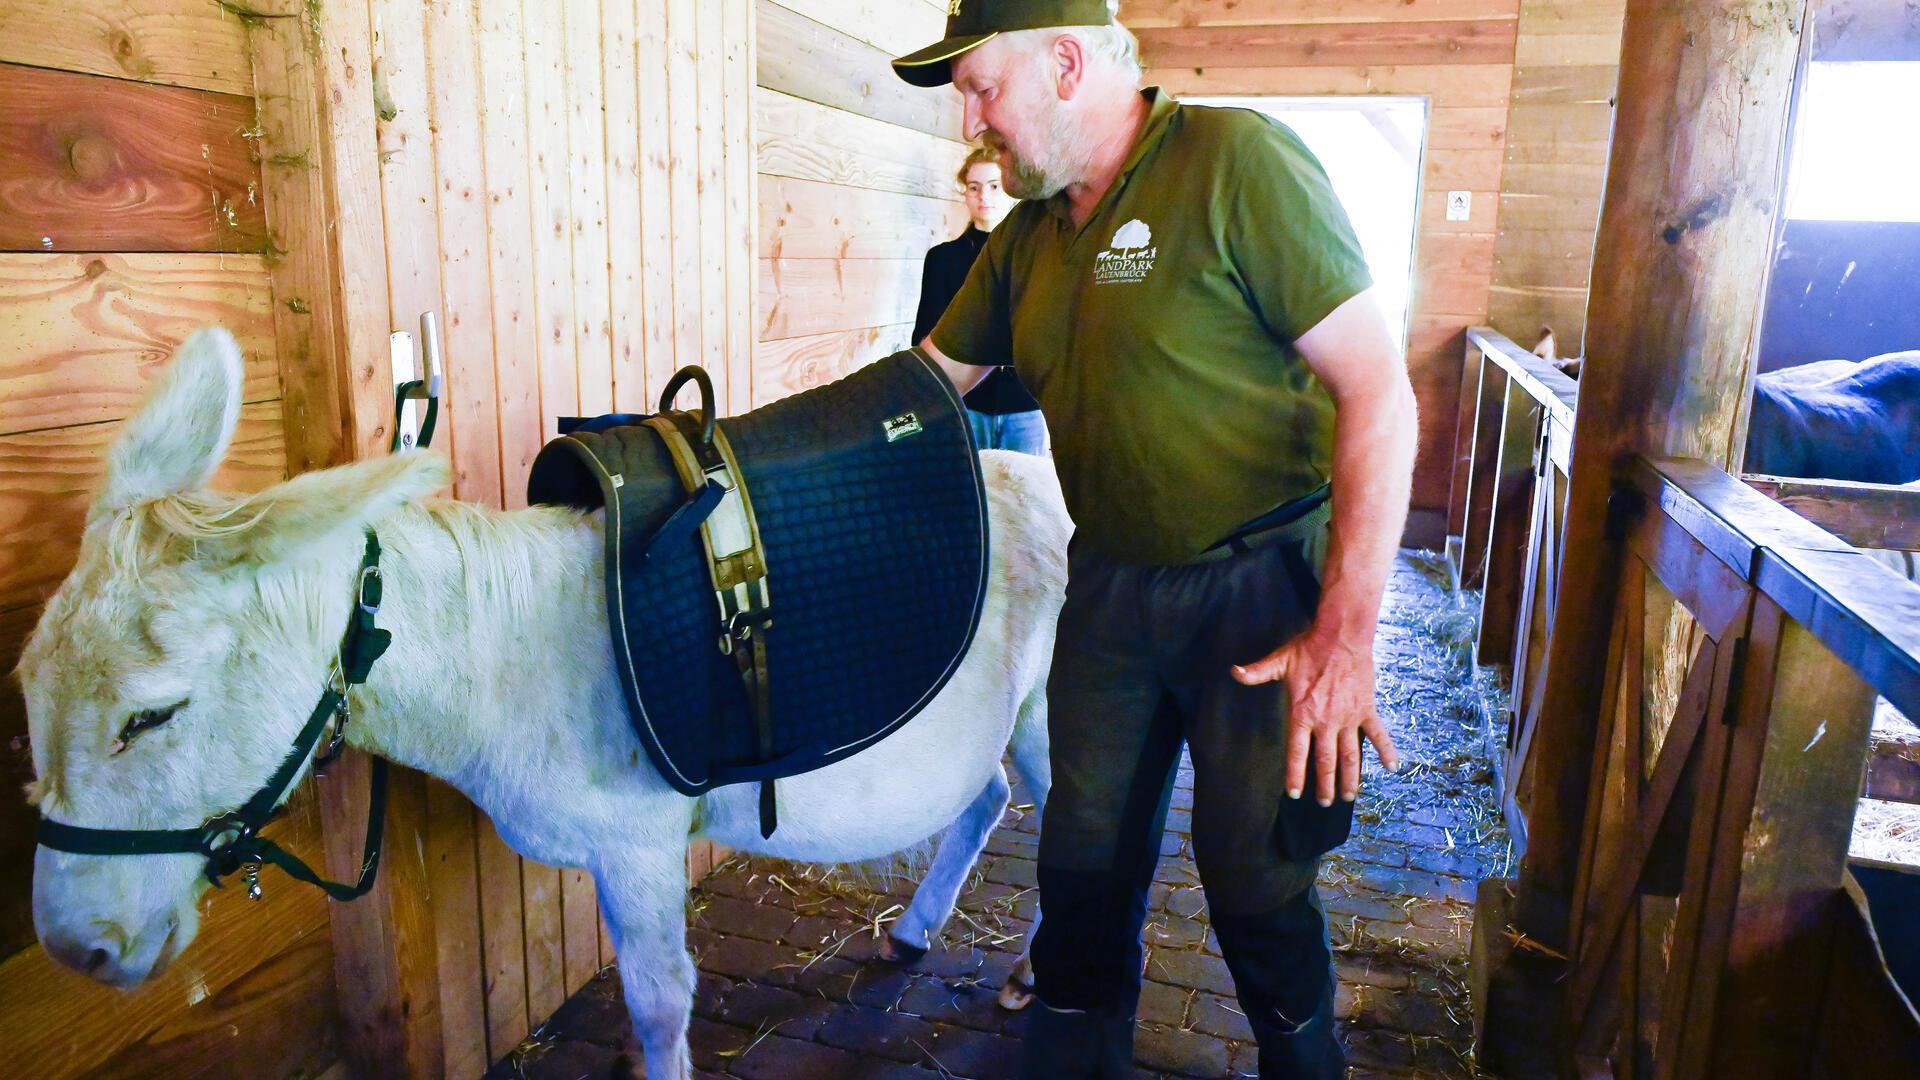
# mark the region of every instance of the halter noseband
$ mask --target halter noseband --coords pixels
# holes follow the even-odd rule
[[[91,828],[71,825],[43,817],[38,826],[37,841],[50,849],[85,855],[201,854],[205,859],[205,875],[216,885],[236,871],[244,872],[250,899],[260,899],[259,870],[264,863],[272,863],[297,880],[316,885],[336,900],[351,901],[370,891],[377,873],[386,804],[387,761],[376,756],[372,763],[367,829],[359,878],[352,886],[325,880],[293,854],[259,835],[321,739],[330,720],[335,720],[333,735],[315,765],[329,763],[339,752],[350,716],[346,695],[349,687],[365,682],[373,665],[391,643],[391,633],[374,625],[381,602],[380,544],[370,528],[356,579],[354,606],[340,647],[338,665],[330,674],[327,687],[275,773],[240,808],[214,817],[197,828],[164,830]]]

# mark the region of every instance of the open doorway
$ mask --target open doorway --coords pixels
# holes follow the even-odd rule
[[[1399,346],[1405,348],[1412,286],[1415,231],[1419,207],[1421,164],[1428,118],[1425,98],[1360,97],[1182,97],[1182,103],[1250,108],[1279,120],[1293,130],[1321,162],[1354,227],[1375,283],[1376,294]]]

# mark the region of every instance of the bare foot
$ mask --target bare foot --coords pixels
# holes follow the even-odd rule
[[[1028,957],[1022,956],[1016,964],[999,993],[997,999],[1000,1007],[1009,1011],[1018,1011],[1024,1009],[1034,1000],[1032,963]]]

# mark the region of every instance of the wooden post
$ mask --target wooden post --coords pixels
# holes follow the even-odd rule
[[[1621,542],[1608,533],[1608,508],[1618,466],[1636,452],[1687,456],[1737,467],[1749,397],[1753,355],[1782,183],[1789,105],[1806,4],[1751,0],[1629,0],[1625,21],[1618,107],[1605,202],[1597,240],[1584,373],[1581,381],[1565,529],[1565,563],[1557,585],[1555,632],[1548,646],[1548,680],[1537,745],[1534,815],[1521,880],[1517,922],[1534,939],[1565,949],[1567,899],[1572,892],[1596,735],[1608,628],[1621,564]]]

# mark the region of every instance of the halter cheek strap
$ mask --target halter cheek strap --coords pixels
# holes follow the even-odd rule
[[[385,815],[388,762],[376,756],[372,764],[368,818],[359,878],[353,885],[327,881],[296,856],[258,833],[272,816],[324,735],[330,720],[336,721],[334,735],[322,761],[337,754],[348,718],[346,690],[365,681],[374,663],[390,646],[391,633],[374,625],[381,602],[380,544],[370,529],[356,580],[355,602],[340,648],[338,673],[323,692],[284,760],[265,784],[238,809],[218,816],[197,828],[165,830],[85,828],[43,818],[38,826],[37,841],[48,848],[78,854],[108,856],[187,853],[204,856],[206,877],[216,885],[237,870],[245,873],[250,898],[260,899],[259,867],[270,862],[292,877],[319,887],[335,900],[350,901],[368,893],[376,879]]]

